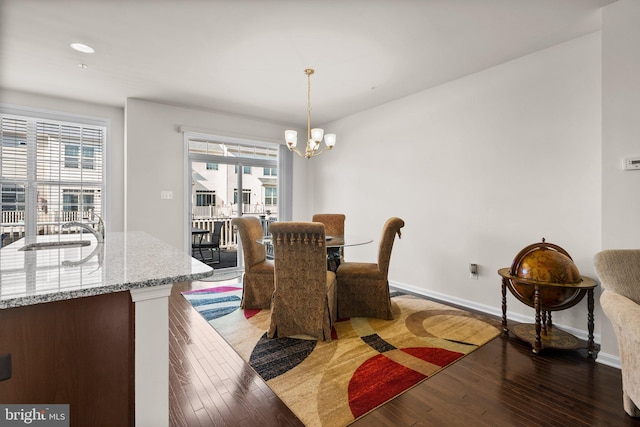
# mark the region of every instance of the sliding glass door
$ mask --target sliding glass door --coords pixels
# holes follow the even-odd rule
[[[246,215],[256,216],[261,220],[266,233],[269,222],[278,220],[278,146],[273,144],[196,134],[188,134],[190,182],[189,216],[192,244],[192,256],[210,265],[215,269],[230,269],[241,268],[241,248],[231,225],[231,220],[235,217]]]

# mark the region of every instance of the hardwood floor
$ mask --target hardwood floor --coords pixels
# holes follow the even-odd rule
[[[552,352],[537,356],[532,353],[529,346],[514,338],[499,337],[405,393],[356,421],[351,426],[459,426],[640,426],[640,420],[627,416],[622,407],[620,371],[587,359],[584,352]],[[175,284],[169,300],[170,346],[170,426],[299,426],[303,425],[258,376],[193,308],[181,295],[184,290],[212,287],[226,282],[195,282]]]

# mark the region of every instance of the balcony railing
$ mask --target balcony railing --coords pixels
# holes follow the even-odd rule
[[[210,234],[206,234],[203,239],[203,242],[209,242],[211,237],[211,232],[213,231],[215,222],[224,222],[221,231],[220,249],[237,249],[237,234],[233,232],[231,222],[232,218],[228,217],[219,217],[217,218],[201,218],[192,220],[192,228],[198,228],[208,230]],[[267,235],[270,224],[278,220],[276,216],[267,216],[263,214],[246,214],[243,216],[257,216],[261,221],[263,229],[263,233]]]
[[[203,242],[209,242],[213,231],[215,222],[223,222],[221,234],[220,248],[234,250],[238,248],[237,235],[234,231],[231,224],[232,216],[220,216],[193,218],[191,224],[192,228],[197,228],[204,229],[210,232],[203,237]],[[50,212],[48,214],[38,213],[38,234],[42,235],[59,234],[59,224],[71,221],[79,221],[88,219],[83,212]],[[2,213],[2,223],[0,228],[3,238],[2,246],[6,245],[25,236],[24,211],[7,211]],[[274,214],[269,215],[261,213],[245,213],[244,216],[255,216],[260,218],[263,228],[263,232],[266,236],[270,224],[278,220]],[[272,248],[267,247],[268,256]],[[54,220],[59,217],[59,221]],[[67,229],[63,232],[69,232]]]
[[[46,213],[42,212],[38,212],[38,219],[37,234],[44,235],[58,234],[60,225],[66,222],[88,220],[90,212],[66,211],[54,211],[50,210]],[[2,242],[0,242],[0,246],[4,246],[25,236],[25,212],[20,210],[18,211],[2,211],[0,231],[2,236]],[[63,233],[68,233],[72,230],[64,230]]]
[[[192,219],[213,218],[229,218],[237,216],[238,210],[238,205],[236,204],[229,206],[192,206]],[[277,205],[251,204],[243,204],[242,211],[245,215],[250,214],[272,216],[277,216]]]

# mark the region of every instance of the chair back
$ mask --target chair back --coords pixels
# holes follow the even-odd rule
[[[312,222],[319,222],[325,224],[325,234],[331,236],[344,236],[344,227],[346,216],[343,214],[314,214],[312,218]]]
[[[319,223],[307,222],[278,222],[271,225],[272,243],[274,248],[275,282],[276,291],[282,291],[285,286],[293,291],[302,289],[308,292],[316,292],[320,297],[326,293],[326,247],[324,225]]]
[[[637,304],[640,304],[640,249],[615,249],[611,250],[605,250],[596,254],[594,259],[596,272],[602,283],[603,288],[624,296],[632,300]]]
[[[385,277],[388,275],[391,254],[396,234],[401,238],[401,229],[405,224],[404,220],[396,217],[391,217],[384,224],[379,245],[378,258],[378,267]]]
[[[304,334],[330,341],[332,324],[337,313],[336,300],[335,273],[326,271],[326,247],[324,225],[316,222],[276,222],[270,228],[274,250],[275,280],[271,308],[271,322],[268,334],[270,338]]]
[[[222,221],[215,221],[213,231],[212,230],[211,242],[215,247],[219,247],[221,239],[221,231],[224,224]]]
[[[266,258],[266,253],[265,246],[258,243],[255,241],[263,237],[263,229],[260,220],[255,217],[250,217],[240,217],[232,219],[231,223],[236,227],[242,243],[244,258],[245,269],[249,270],[253,266],[265,260]]]

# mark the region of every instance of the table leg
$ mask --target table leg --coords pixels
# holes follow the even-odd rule
[[[534,296],[535,318],[535,326],[536,336],[533,351],[537,355],[540,351],[542,346],[541,341],[541,313],[540,294],[540,290],[538,286],[535,286]]]
[[[506,335],[508,334],[507,319],[507,302],[506,295],[507,287],[506,278],[503,278],[502,281],[502,323],[503,334]]]
[[[588,352],[589,358],[594,358],[595,353],[594,334],[594,289],[592,288],[587,290],[588,314]]]

